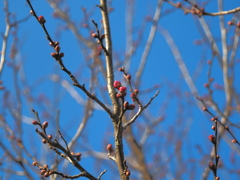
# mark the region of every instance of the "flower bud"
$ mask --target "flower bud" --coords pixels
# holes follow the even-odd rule
[[[93,33],[90,35],[94,38],[97,38],[98,36],[98,34],[97,33]]]
[[[52,51],[51,55],[53,58],[57,58],[57,53],[53,52]]]
[[[127,80],[131,80],[131,75],[129,73],[126,77]]]
[[[39,122],[35,120],[31,122],[33,123],[31,124],[35,125],[39,125]]]
[[[117,89],[119,89],[121,86],[121,82],[119,81],[114,81],[114,82],[113,86]]]
[[[42,124],[42,128],[45,129],[48,127],[48,122],[46,121]]]
[[[42,141],[43,144],[46,144],[47,142],[46,138],[45,140],[44,138]]]
[[[60,51],[60,46],[57,45],[55,48],[55,51],[58,52]]]
[[[216,169],[216,166],[211,160],[209,163],[209,168],[213,171],[217,170]]]
[[[125,94],[127,89],[126,87],[120,87],[119,89],[120,93]]]
[[[38,163],[35,161],[31,164],[34,166],[37,166]]]
[[[113,152],[113,149],[112,144],[108,144],[106,148],[109,153]]]
[[[122,98],[122,94],[119,94],[119,93],[115,96],[118,98]]]
[[[48,135],[48,139],[52,139],[52,135]]]
[[[232,21],[228,21],[228,25],[233,25],[234,23]]]
[[[44,175],[46,172],[46,170],[41,170],[40,173],[42,175]]]
[[[127,171],[126,169],[125,174],[128,178],[129,177],[131,173],[128,169]]]
[[[213,135],[209,135],[208,137],[210,141],[214,144],[216,144],[216,137]]]
[[[46,23],[46,21],[44,17],[43,16],[39,16],[38,19],[38,21],[42,24]]]
[[[137,95],[139,92],[139,90],[138,89],[134,89],[134,93]]]

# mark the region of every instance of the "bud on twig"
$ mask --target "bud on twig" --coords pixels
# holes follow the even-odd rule
[[[108,152],[111,153],[113,152],[113,149],[112,144],[108,144],[106,149],[107,149]]]
[[[216,169],[216,166],[211,160],[209,163],[209,168],[213,171],[217,170]]]
[[[44,17],[43,16],[39,16],[38,19],[38,21],[42,24],[46,23],[46,21]]]
[[[216,137],[213,135],[209,135],[208,137],[210,141],[214,144],[216,144]]]

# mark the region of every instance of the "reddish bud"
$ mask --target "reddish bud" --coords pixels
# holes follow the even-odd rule
[[[208,83],[204,83],[204,87],[209,88],[209,84]]]
[[[136,98],[136,94],[135,93],[131,93],[130,96],[131,98],[135,99]]]
[[[34,15],[34,13],[31,9],[30,11],[30,14],[33,15]]]
[[[38,19],[38,21],[42,24],[46,23],[46,21],[44,17],[43,16],[39,16]]]
[[[127,89],[126,87],[120,87],[119,89],[120,93],[125,94]]]
[[[214,144],[216,144],[216,137],[213,135],[209,135],[208,137],[210,141]]]
[[[139,91],[138,89],[135,89],[134,92],[136,95],[140,92]]]
[[[228,21],[228,25],[233,25],[234,23],[232,21]]]
[[[114,81],[114,82],[113,86],[117,89],[119,89],[121,86],[121,82],[119,81]]]
[[[35,161],[31,164],[34,166],[37,166],[38,163]]]
[[[49,177],[50,176],[49,172],[46,172],[44,175],[44,177]]]
[[[57,53],[52,52],[51,55],[53,58],[57,58]]]
[[[127,171],[126,169],[125,174],[128,178],[129,177],[131,173],[128,169]]]
[[[43,144],[46,144],[47,142],[46,138],[45,140],[44,138],[42,141]]]
[[[209,163],[209,168],[213,171],[217,170],[216,169],[216,166],[211,160]]]
[[[118,68],[118,71],[120,71],[124,72],[124,67],[120,67],[122,68]]]
[[[77,161],[80,161],[81,159],[82,154],[81,153],[77,153],[76,156]]]
[[[228,130],[229,130],[229,128],[226,124],[225,129]]]
[[[205,105],[202,109],[203,111],[207,111],[207,107]]]
[[[113,149],[112,144],[108,144],[106,148],[109,153],[113,152]]]
[[[61,58],[64,57],[64,53],[63,52],[59,54]]]
[[[131,75],[129,73],[126,77],[127,80],[131,80]]]
[[[122,98],[123,95],[121,94],[117,94],[116,97],[118,98]]]
[[[48,127],[48,122],[46,120],[42,125],[43,130],[44,129]]]
[[[31,124],[35,125],[39,125],[39,122],[35,120],[31,122],[33,123]]]
[[[58,52],[60,51],[60,46],[57,45],[55,48],[55,51]]]
[[[234,139],[230,141],[233,143],[237,143],[238,142]]]
[[[220,180],[220,177],[216,177],[215,180]]]
[[[214,126],[212,126],[212,130],[214,130],[215,132],[216,127]]]
[[[47,166],[46,164],[42,167],[47,168],[48,168],[48,164]]]
[[[52,135],[48,135],[48,139],[52,139]]]
[[[134,104],[130,104],[128,107],[128,110],[134,110],[135,109],[135,105]]]
[[[97,38],[98,36],[98,34],[97,33],[93,33],[90,35],[94,38]]]

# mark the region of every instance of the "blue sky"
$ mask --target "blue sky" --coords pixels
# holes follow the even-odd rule
[[[193,158],[192,167],[196,167],[195,176],[200,178],[206,166],[208,158],[201,162],[203,157],[207,156],[213,146],[208,140],[208,135],[215,133],[211,129],[212,124],[209,120],[209,116],[203,113],[197,107],[196,102],[183,78],[171,51],[159,29],[166,29],[172,36],[191,75],[196,75],[194,82],[201,96],[207,94],[207,89],[202,85],[208,81],[207,76],[209,66],[206,62],[211,58],[211,51],[207,42],[196,46],[197,41],[202,39],[201,32],[196,16],[189,14],[185,16],[182,10],[172,8],[169,4],[163,4],[162,17],[159,21],[158,28],[141,81],[140,92],[160,84],[160,93],[150,106],[134,125],[133,129],[136,139],[140,140],[145,126],[151,120],[166,115],[164,121],[154,128],[154,134],[150,136],[146,142],[146,147],[153,147],[149,149],[145,149],[147,161],[150,167],[153,163],[154,156],[169,157],[174,153],[175,142],[182,141],[184,145],[182,151],[183,163],[187,163]],[[51,78],[53,74],[60,76],[61,80],[66,80],[71,83],[69,77],[59,69],[58,65],[49,54],[54,51],[48,44],[43,31],[35,19],[31,17],[25,22],[19,25],[17,33],[19,40],[16,46],[20,49],[14,61],[23,65],[24,73],[27,78],[27,83],[31,89],[30,93],[33,98],[32,103],[28,103],[23,97],[23,106],[22,113],[25,144],[30,146],[33,152],[37,154],[37,159],[45,155],[49,158],[53,156],[53,152],[47,151],[47,147],[43,149],[40,138],[35,134],[34,129],[30,122],[34,116],[29,109],[33,108],[38,111],[42,119],[50,122],[49,131],[54,134],[56,133],[55,116],[60,108],[60,128],[68,142],[73,135],[84,113],[84,107],[76,102],[68,92],[58,83],[52,82]],[[87,88],[89,87],[90,73],[81,51],[82,44],[78,43],[70,30],[64,30],[65,24],[61,20],[52,17],[53,11],[45,1],[33,1],[32,3],[38,15],[43,15],[47,21],[46,26],[53,39],[60,42],[62,51],[65,53],[64,62],[67,68],[77,75],[81,83],[85,83]],[[104,162],[109,170],[105,177],[114,177],[113,162],[94,160],[84,152],[89,148],[95,151],[104,152],[106,143],[114,143],[111,121],[105,112],[101,110],[96,110],[90,119],[87,126],[78,142],[79,151],[83,152],[83,166],[97,176],[104,168]],[[151,23],[145,21],[146,16],[153,17],[157,2],[152,0],[147,1],[137,1],[134,10],[133,22],[134,40],[140,40],[139,46],[131,61],[131,67],[129,71],[133,81],[146,43]],[[126,17],[125,10],[127,5],[125,1],[114,1],[111,6],[115,9],[110,14],[110,20],[114,54],[114,63],[120,62],[121,67],[126,49]],[[79,30],[85,37],[89,36],[88,30],[81,27],[83,20],[83,14],[80,7],[85,7],[87,11],[92,13],[89,22],[93,19],[100,24],[101,16],[99,9],[95,5],[100,2],[95,1],[72,1],[68,2],[71,18],[78,23]],[[236,155],[223,140],[220,145],[220,154],[224,159],[224,167],[219,169],[219,175],[225,179],[239,177],[234,173],[230,174],[226,169],[233,169],[239,166],[239,157],[235,163],[230,163],[231,154]],[[11,62],[9,58],[10,48],[14,38],[10,36],[6,59],[8,59],[1,78],[6,89],[12,92],[13,99],[15,99],[13,77],[13,72],[10,66]],[[9,10],[16,14],[16,19],[22,19],[30,13],[26,1],[17,2],[9,0]],[[219,24],[219,17],[204,17],[209,26],[221,50]],[[222,72],[215,57],[213,64],[212,76],[216,84],[223,85]],[[222,110],[225,104],[225,91],[214,89],[214,98]],[[239,6],[239,1],[224,1],[224,10],[229,10]],[[2,104],[0,113],[4,115],[14,129],[14,120]],[[107,98],[107,93],[99,93],[106,86],[98,84],[94,90],[101,100]],[[141,101],[145,104],[155,94],[156,90],[140,95]],[[206,5],[205,9],[208,13],[218,11],[216,2],[212,1]],[[172,168],[174,174],[179,168],[174,160],[167,165]],[[115,65],[115,80],[122,80],[122,75]],[[229,27],[228,43],[230,43],[235,27]],[[235,111],[231,118],[234,123],[238,123],[239,115]],[[236,72],[235,87],[239,93],[239,76]],[[232,19],[232,15],[224,16],[226,27],[228,21]],[[75,88],[76,92],[86,100],[86,95]],[[183,179],[190,179],[190,173],[184,172]],[[0,11],[0,20],[4,23],[4,12]],[[5,32],[5,25],[1,24],[0,29],[1,34]],[[139,31],[144,28],[141,39],[137,39]],[[172,142],[169,142],[169,131],[174,135]],[[200,146],[203,151],[202,155],[195,146]],[[126,155],[131,155],[128,148],[126,144]],[[236,63],[235,72],[239,71],[239,64]],[[171,179],[171,173],[163,179]],[[23,94],[25,86],[20,83]],[[1,128],[0,135],[6,135]],[[99,83],[104,82],[100,76]],[[212,172],[208,178],[212,180]],[[192,170],[187,165],[187,171]],[[78,173],[72,169],[71,173]],[[238,138],[240,133],[235,132]],[[239,53],[235,59],[239,59]],[[4,7],[1,2],[0,8]],[[0,94],[3,97],[3,90]],[[137,178],[133,173],[132,177]],[[166,13],[171,9],[171,13]],[[183,132],[188,132],[185,136]],[[42,158],[42,162],[47,159]],[[67,166],[71,170],[71,165]],[[23,78],[18,75],[19,79]]]

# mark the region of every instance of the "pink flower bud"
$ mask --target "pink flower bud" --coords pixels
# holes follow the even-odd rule
[[[42,125],[43,130],[44,129],[48,127],[48,122],[46,120]]]
[[[57,53],[52,52],[51,55],[53,58],[57,58]]]
[[[97,38],[98,36],[98,34],[97,33],[93,33],[90,35],[94,38]]]
[[[134,93],[137,95],[139,92],[139,90],[138,89],[134,89]]]
[[[108,152],[111,152],[109,153],[113,152],[113,149],[112,144],[108,144],[106,148]]]
[[[60,51],[60,46],[57,45],[55,48],[55,51],[58,52]]]
[[[34,166],[37,166],[38,163],[35,161],[31,164]]]
[[[46,23],[46,21],[44,17],[43,16],[39,16],[38,19],[38,21],[42,24]]]
[[[216,137],[213,135],[209,135],[208,137],[210,141],[214,144],[216,144]]]
[[[125,94],[127,89],[126,87],[120,87],[119,89],[120,93]]]
[[[121,82],[119,81],[114,81],[114,82],[113,86],[117,89],[119,89],[121,86]]]
[[[31,122],[33,123],[31,124],[35,125],[39,125],[39,122],[35,120]]]
[[[123,97],[122,94],[117,94],[116,97],[118,98],[122,98]]]
[[[131,98],[135,99],[136,98],[136,94],[135,93],[131,93],[130,96]]]
[[[127,80],[131,80],[131,75],[129,73],[126,77]]]

